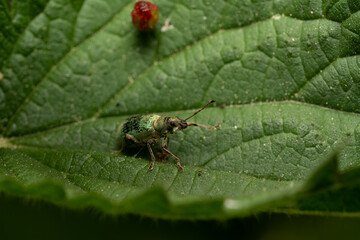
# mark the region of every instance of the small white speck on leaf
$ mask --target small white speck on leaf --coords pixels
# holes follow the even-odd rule
[[[277,14],[271,17],[273,18],[271,19],[278,20],[282,17],[281,16],[280,14]]]
[[[224,207],[230,209],[236,209],[240,208],[240,202],[235,200],[230,199],[226,199],[224,202]]]
[[[174,28],[174,27],[175,26],[171,25],[170,20],[170,18],[167,18],[165,21],[164,25],[161,27],[161,32],[165,32],[170,30]]]

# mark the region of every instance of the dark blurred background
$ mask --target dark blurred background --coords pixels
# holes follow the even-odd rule
[[[183,239],[224,239],[228,238],[247,239],[337,239],[359,239],[360,233],[360,217],[325,217],[304,215],[270,214],[266,213],[251,217],[219,221],[172,221],[143,217],[135,215],[113,216],[104,215],[93,209],[81,210],[71,210],[62,208],[46,202],[20,199],[16,197],[0,194],[0,240],[17,239]]]

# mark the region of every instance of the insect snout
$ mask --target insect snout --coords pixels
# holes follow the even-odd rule
[[[184,120],[180,120],[179,126],[179,130],[180,128],[181,130],[187,128],[188,125],[186,121]]]

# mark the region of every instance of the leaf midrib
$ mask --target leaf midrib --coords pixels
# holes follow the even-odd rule
[[[48,132],[56,131],[69,128],[73,126],[80,125],[92,122],[99,120],[105,120],[114,118],[115,119],[120,117],[125,119],[134,115],[132,114],[130,115],[106,116],[101,116],[97,118],[91,118],[69,123],[40,131],[24,134],[19,136],[3,137],[1,138],[3,142],[10,145],[17,146],[17,144],[12,144],[11,142],[18,139],[30,137],[34,137],[38,135],[46,134]],[[259,102],[237,105],[231,105],[224,108],[239,108],[256,105],[262,105],[281,104],[290,103],[299,104],[311,107],[314,107],[322,109],[339,113],[343,113],[352,115],[360,117],[360,113],[343,111],[344,110],[335,109],[319,105],[312,104],[310,103],[293,100],[286,100],[282,101],[277,101]],[[173,113],[192,113],[199,109],[186,109],[170,111],[160,112],[155,112],[155,114],[162,115],[173,115]],[[18,145],[21,146],[27,146],[25,145]],[[213,107],[207,107],[210,109]],[[28,147],[34,147],[33,145]]]

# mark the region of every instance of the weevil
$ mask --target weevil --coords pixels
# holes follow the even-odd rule
[[[180,159],[169,150],[170,136],[172,134],[179,130],[183,130],[191,126],[196,126],[211,130],[219,127],[220,123],[215,126],[208,126],[201,124],[186,121],[191,118],[206,108],[210,104],[216,102],[213,100],[189,117],[183,120],[178,117],[162,116],[154,114],[133,116],[127,119],[120,129],[119,139],[121,142],[121,148],[119,152],[123,152],[125,148],[147,146],[149,152],[151,157],[151,162],[148,169],[150,172],[153,168],[156,160],[151,145],[152,145],[162,140],[160,148],[163,152],[169,154],[176,160],[179,171],[183,173],[183,168],[180,163]]]

